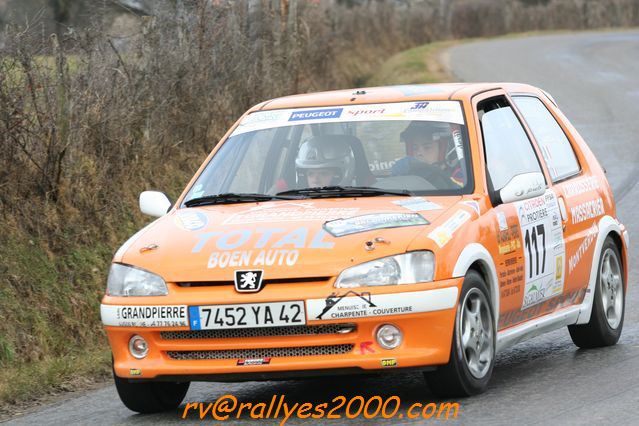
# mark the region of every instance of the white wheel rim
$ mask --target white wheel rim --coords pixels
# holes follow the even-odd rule
[[[617,329],[621,321],[623,313],[623,283],[619,261],[615,252],[611,248],[607,248],[603,255],[600,270],[600,276],[599,285],[602,305],[604,314],[607,322],[611,329]]]
[[[490,368],[493,361],[494,348],[493,341],[493,322],[487,299],[483,293],[478,288],[472,288],[466,295],[460,308],[461,310],[457,333],[460,337],[461,348],[464,361],[470,372],[475,378],[480,379],[486,375]]]

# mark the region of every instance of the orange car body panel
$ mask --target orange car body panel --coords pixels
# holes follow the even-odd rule
[[[431,224],[369,231],[332,239],[321,231],[326,218],[347,217],[383,212],[407,212],[404,208],[393,203],[402,197],[339,198],[221,205],[172,210],[142,232],[115,255],[114,262],[132,265],[160,275],[167,283],[170,295],[150,297],[103,297],[102,305],[138,306],[175,305],[195,306],[323,299],[333,292],[346,290],[333,288],[337,277],[345,268],[378,258],[418,250],[432,250],[435,254],[436,264],[433,282],[364,288],[374,296],[452,288],[461,291],[464,276],[454,276],[461,252],[470,244],[477,243],[486,248],[494,262],[497,282],[488,283],[498,296],[498,332],[539,317],[581,303],[586,293],[595,254],[595,243],[586,244],[596,229],[596,220],[605,215],[616,219],[614,200],[603,170],[581,137],[545,93],[529,85],[486,83],[430,85],[432,92],[407,96],[395,87],[362,89],[366,94],[349,90],[292,96],[261,103],[246,113],[261,110],[429,100],[456,100],[462,103],[469,137],[474,181],[474,193],[462,196],[424,197],[442,206],[439,210],[419,212]],[[447,363],[450,355],[456,305],[450,308],[426,312],[344,319],[326,319],[313,324],[352,323],[358,327],[354,332],[338,335],[235,337],[224,339],[162,339],[161,331],[184,331],[190,328],[134,327],[105,326],[114,357],[114,370],[119,377],[152,379],[160,376],[206,375],[347,368],[380,369],[384,359],[395,358],[397,367],[437,366]],[[522,310],[524,294],[523,269],[525,258],[523,238],[513,203],[493,207],[488,195],[481,130],[476,112],[477,101],[491,94],[502,94],[508,97],[515,93],[524,93],[538,97],[555,117],[572,144],[581,168],[580,175],[553,185],[546,165],[541,161],[548,186],[558,201],[566,205],[566,216],[561,218],[564,226],[565,255],[557,269],[565,278],[562,293]],[[277,357],[266,365],[238,366],[237,359],[175,360],[166,355],[170,351],[232,350],[334,345],[354,345],[348,353],[307,357]],[[234,270],[255,267],[255,259],[265,250],[270,251],[271,263],[264,266],[266,280],[285,280],[281,283],[267,285],[259,293],[245,294],[236,292],[233,285],[186,287],[187,282],[233,282]],[[403,331],[403,344],[395,350],[382,349],[375,341],[374,333],[379,325],[391,322]],[[431,233],[459,211],[467,219],[441,247],[431,237]],[[143,360],[132,358],[127,344],[134,333],[143,336],[149,344],[149,355]],[[185,228],[180,217],[184,210],[200,214],[207,226],[195,231]],[[594,201],[603,212],[590,220],[575,221],[580,205]],[[206,160],[177,202],[178,207],[189,188],[219,147],[220,143]],[[377,244],[374,250],[366,250],[366,242],[380,237],[391,244]],[[290,220],[268,222],[268,216],[289,215]],[[622,260],[627,266],[627,248],[621,236]],[[158,245],[156,250],[144,250],[151,245]],[[538,156],[542,158],[539,148],[533,143]],[[221,141],[232,133],[234,125]]]

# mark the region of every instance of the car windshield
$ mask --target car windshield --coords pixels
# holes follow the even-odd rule
[[[461,104],[456,101],[423,101],[317,108],[286,109],[255,112],[244,117],[237,127],[212,158],[188,192],[184,202],[223,194],[227,200],[237,199],[241,194],[262,195],[293,194],[298,192],[305,197],[324,196],[355,196],[357,188],[376,188],[381,190],[358,191],[368,196],[389,195],[394,193],[437,195],[465,194],[472,191],[472,182],[467,135]]]

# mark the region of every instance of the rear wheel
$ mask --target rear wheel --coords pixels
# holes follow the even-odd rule
[[[116,376],[114,371],[114,380],[117,391],[121,400],[126,407],[133,411],[144,414],[155,413],[172,410],[178,407],[184,398],[189,388],[190,382],[177,383],[171,382],[133,382]]]
[[[587,324],[575,325],[568,326],[569,332],[574,344],[582,348],[590,348],[608,346],[616,344],[621,334],[623,323],[625,307],[624,282],[624,273],[618,248],[612,239],[608,237],[603,245],[598,269],[598,273],[590,319]]]
[[[472,269],[467,274],[464,280],[456,315],[453,338],[449,363],[433,372],[426,373],[425,377],[432,392],[441,397],[452,397],[469,396],[483,392],[486,388],[491,377],[494,364],[495,352],[495,337],[494,316],[487,287],[481,275]]]

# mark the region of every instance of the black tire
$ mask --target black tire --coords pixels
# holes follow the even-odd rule
[[[490,295],[484,280],[481,275],[474,270],[470,270],[465,277],[457,309],[449,363],[440,367],[434,372],[425,373],[425,377],[430,389],[437,397],[463,397],[478,394],[485,391],[493,371],[495,355],[496,330],[493,310],[490,301]],[[477,374],[478,365],[470,366],[473,362],[469,360],[468,352],[463,349],[462,338],[462,317],[464,309],[464,304],[471,306],[474,300],[478,300],[486,306],[481,315],[482,319],[478,328],[485,333],[490,329],[490,336],[484,334],[476,340],[483,342],[482,348],[490,352],[481,364],[481,373]]]
[[[618,248],[612,239],[608,237],[603,244],[599,262],[592,309],[590,318],[588,323],[579,325],[572,325],[568,326],[569,333],[574,344],[581,348],[591,348],[609,346],[616,344],[622,332],[625,309],[625,293],[624,268]],[[607,255],[614,256],[619,272],[619,276],[621,303],[621,313],[612,318],[619,324],[613,327],[610,323],[604,305],[602,294],[604,287],[607,287],[606,294],[610,294],[610,280],[602,279],[602,271],[604,268],[604,262]],[[619,291],[613,291],[616,296]]]
[[[173,382],[139,382],[131,381],[119,377],[114,373],[114,380],[117,391],[122,402],[129,409],[136,412],[144,414],[158,413],[175,409],[180,405],[188,390],[190,382],[175,383]]]

